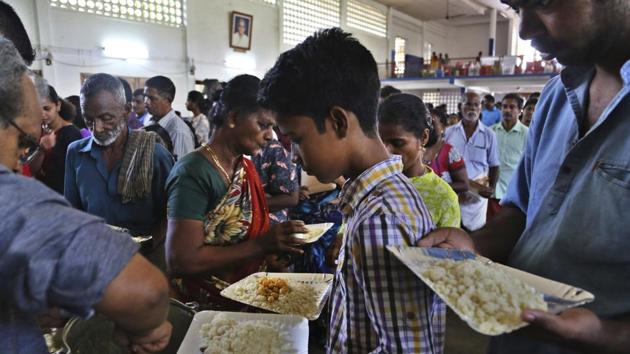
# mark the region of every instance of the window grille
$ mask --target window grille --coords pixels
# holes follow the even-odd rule
[[[186,0],[49,0],[49,4],[54,7],[75,11],[141,22],[152,23],[177,27],[186,26]]]

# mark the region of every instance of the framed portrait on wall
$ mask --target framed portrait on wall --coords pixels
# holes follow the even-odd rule
[[[248,50],[251,48],[251,44],[253,21],[253,17],[254,16],[234,11],[231,13],[230,36],[230,47],[237,49],[244,50]]]

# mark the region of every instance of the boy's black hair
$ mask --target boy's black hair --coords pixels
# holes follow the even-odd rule
[[[483,98],[484,101],[495,102],[495,100],[494,96],[490,95],[491,94],[486,94]]]
[[[152,88],[156,89],[160,95],[172,103],[174,99],[176,93],[176,89],[174,83],[168,78],[164,76],[155,76],[145,81],[145,87]]]
[[[143,88],[139,88],[134,90],[132,95],[133,97],[140,96],[144,96],[144,90]]]
[[[20,54],[27,66],[31,65],[35,58],[35,52],[32,46],[30,39],[22,22],[19,17],[11,6],[0,0],[0,36],[3,36],[12,42]]]
[[[405,130],[415,135],[420,140],[425,129],[429,129],[429,139],[427,146],[433,145],[436,141],[431,141],[434,135],[432,132],[434,129],[431,115],[424,103],[419,97],[409,94],[396,94],[387,98],[379,105],[378,112],[378,120],[380,124],[392,124],[401,126]]]
[[[237,76],[230,80],[222,90],[216,92],[216,101],[212,109],[211,114],[213,124],[219,127],[223,125],[229,113],[232,112],[236,114],[239,119],[257,111],[261,108],[257,101],[257,97],[260,81],[257,77],[245,74]]]
[[[394,94],[398,94],[403,92],[402,91],[390,85],[385,85],[387,86],[383,86],[380,91],[380,98],[384,99]]]
[[[524,101],[523,97],[520,94],[516,93],[508,93],[502,98],[501,102],[502,102],[507,99],[511,99],[516,101],[518,106],[519,110],[523,109],[524,105]]]
[[[282,54],[261,82],[258,101],[262,106],[275,112],[281,117],[301,115],[311,117],[321,134],[325,129],[325,120],[333,106],[339,106],[355,114],[364,133],[370,137],[376,137],[376,114],[380,85],[376,63],[371,53],[353,37],[339,28],[331,28],[317,32],[292,49]]]

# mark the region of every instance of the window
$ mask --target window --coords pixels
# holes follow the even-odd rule
[[[186,0],[49,0],[49,4],[54,7],[87,13],[136,21],[160,24],[176,27],[186,26]]]
[[[320,29],[340,26],[340,0],[284,0],[283,5],[283,43],[289,45],[296,45],[315,32]]]
[[[277,5],[277,0],[249,0],[255,2],[260,2],[271,5]]]
[[[394,47],[394,60],[395,64],[394,73],[396,77],[403,76],[405,71],[405,51],[406,39],[400,37],[396,37]]]
[[[455,90],[447,90],[429,91],[423,92],[422,96],[421,96],[424,103],[431,103],[436,107],[443,104],[446,104],[448,114],[457,113],[458,110],[457,107],[461,99],[461,95],[460,90]]]
[[[383,38],[387,37],[387,20],[386,11],[359,1],[360,0],[348,0],[347,7],[347,25],[350,27],[356,28]]]
[[[541,60],[541,56],[539,52],[531,45],[531,40],[522,40],[519,36],[517,43],[517,55],[523,55],[524,62],[532,62],[536,60]]]
[[[432,54],[432,50],[433,46],[431,43],[427,42],[425,42],[424,45],[423,57],[425,63],[429,63],[431,62]]]

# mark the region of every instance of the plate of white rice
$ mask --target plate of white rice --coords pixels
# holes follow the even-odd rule
[[[209,311],[203,311],[196,314],[179,349],[177,354],[191,354],[195,353],[214,354],[296,354],[308,353],[308,321],[303,317],[291,315],[248,313]]]
[[[556,313],[593,301],[595,297],[587,291],[493,262],[488,259],[468,251],[449,249],[388,246],[388,249],[421,279],[463,320],[473,329],[483,334],[493,336],[511,332],[527,325],[521,318],[522,311],[526,308]]]

